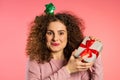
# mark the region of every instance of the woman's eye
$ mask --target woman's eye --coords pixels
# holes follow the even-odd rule
[[[62,32],[58,33],[61,35],[64,35],[64,33]]]
[[[48,35],[52,35],[52,32],[47,32]]]

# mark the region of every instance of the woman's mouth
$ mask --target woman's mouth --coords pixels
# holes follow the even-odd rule
[[[52,43],[53,46],[59,46],[61,44],[57,43]]]

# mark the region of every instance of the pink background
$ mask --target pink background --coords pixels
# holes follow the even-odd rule
[[[57,9],[55,12],[61,11],[65,10],[74,12],[76,15],[83,18],[85,22],[86,26],[85,35],[90,35],[95,36],[102,40],[103,44],[104,44],[104,48],[102,52],[104,68],[104,80],[120,80],[119,72],[120,70],[120,60],[119,62],[120,56],[119,46],[120,44],[120,35],[119,37],[120,31],[120,1],[118,0],[50,0],[4,0],[0,0],[0,80],[24,80],[25,78],[25,74],[26,64],[27,58],[25,54],[25,49],[27,34],[29,27],[29,23],[33,20],[35,16],[43,12],[45,8],[44,5],[50,2],[54,3]]]

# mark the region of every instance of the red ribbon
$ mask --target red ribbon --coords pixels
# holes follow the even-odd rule
[[[88,56],[89,58],[92,57],[92,53],[96,54],[97,58],[99,53],[97,50],[91,49],[90,50],[90,46],[96,41],[94,40],[87,40],[86,43],[86,45],[82,44],[80,44],[80,47],[87,48],[79,55],[82,57],[88,54],[90,55]]]

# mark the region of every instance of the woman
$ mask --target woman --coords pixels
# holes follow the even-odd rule
[[[74,55],[77,48],[78,48],[84,37],[82,32],[84,28],[84,25],[82,19],[77,18],[76,16],[71,14],[67,12],[63,13],[57,13],[53,15],[45,14],[36,17],[36,18],[32,27],[31,28],[28,38],[27,43],[27,49],[26,47],[27,54],[29,57],[28,67],[27,72],[27,80],[102,80],[102,69],[101,56],[99,56],[95,62],[87,63],[82,62],[82,59],[80,58],[76,58],[72,55]]]

